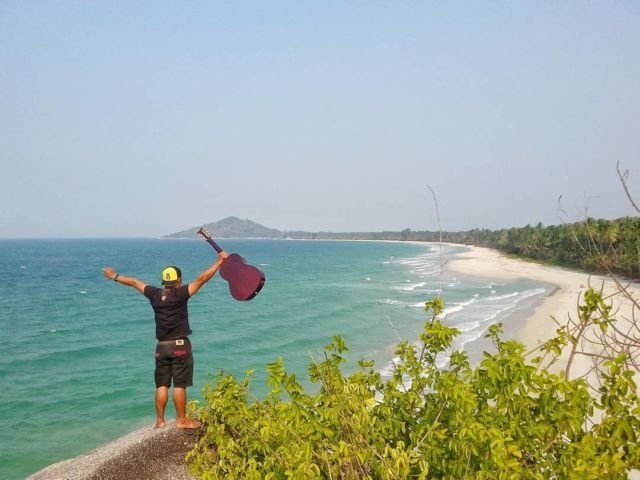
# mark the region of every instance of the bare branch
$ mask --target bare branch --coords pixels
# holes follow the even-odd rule
[[[427,187],[430,191],[432,195],[435,204],[437,220],[439,233],[439,245],[440,267],[439,289],[442,293],[442,282],[443,284],[442,278],[444,270],[444,264],[442,252],[442,228],[441,226],[439,210],[437,198],[434,191],[430,185],[427,185]]]
[[[624,173],[621,173],[620,168],[620,162],[618,161],[616,165],[616,169],[624,190],[630,203],[639,214],[640,212],[640,208],[635,202],[628,188],[627,181],[630,172],[626,169]]]

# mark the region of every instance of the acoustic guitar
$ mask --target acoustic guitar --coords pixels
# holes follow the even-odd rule
[[[259,269],[251,265],[247,264],[243,257],[236,253],[231,253],[224,261],[221,266],[219,271],[222,278],[228,282],[229,289],[233,298],[240,301],[246,301],[255,297],[261,290],[265,282],[265,277],[263,272]],[[222,250],[215,242],[207,230],[200,228],[196,234],[202,238],[210,244],[219,254]]]

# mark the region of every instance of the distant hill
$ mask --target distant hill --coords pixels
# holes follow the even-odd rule
[[[284,234],[278,230],[269,228],[247,219],[243,220],[235,216],[231,216],[218,221],[203,225],[204,228],[211,233],[214,238],[283,238]],[[197,226],[186,230],[166,235],[160,238],[171,239],[180,239],[197,238],[197,232],[202,226]]]

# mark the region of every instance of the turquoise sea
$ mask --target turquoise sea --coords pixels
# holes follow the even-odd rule
[[[80,454],[154,421],[154,328],[152,312],[146,299],[134,290],[103,279],[102,266],[112,266],[123,275],[134,275],[149,284],[157,284],[161,268],[170,264],[181,266],[186,281],[193,278],[215,260],[215,251],[203,241],[189,240],[124,239],[98,240],[0,240],[0,324],[3,346],[0,358],[0,479],[21,479],[47,465]],[[261,293],[248,303],[232,300],[225,281],[216,275],[190,302],[190,319],[196,364],[194,387],[188,391],[190,399],[199,399],[202,386],[222,368],[242,378],[246,370],[256,368],[251,387],[258,397],[266,393],[264,365],[282,356],[288,370],[305,379],[307,366],[336,333],[343,336],[350,350],[347,370],[354,370],[358,358],[373,359],[384,376],[389,374],[398,337],[415,341],[425,322],[424,302],[441,291],[447,306],[445,321],[463,330],[457,345],[476,353],[482,349],[482,337],[490,323],[503,320],[508,331],[549,291],[549,287],[526,279],[504,282],[440,273],[440,263],[456,256],[464,247],[381,242],[303,241],[287,240],[222,240],[220,245],[229,252],[237,252],[266,273],[266,283]],[[169,419],[174,409],[168,405]]]

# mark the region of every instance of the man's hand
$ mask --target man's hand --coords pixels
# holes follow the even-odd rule
[[[223,250],[218,255],[218,259],[222,261],[225,261],[223,260],[229,257],[227,256],[229,256],[227,252]]]
[[[116,273],[112,267],[107,267],[103,268],[103,273],[106,278],[110,280],[114,280]]]
[[[118,283],[123,285],[132,287],[139,291],[140,293],[144,294],[144,289],[146,285],[135,277],[130,277],[121,275],[115,272],[114,268],[108,267],[103,268],[103,273],[106,278],[113,281],[114,280]]]

